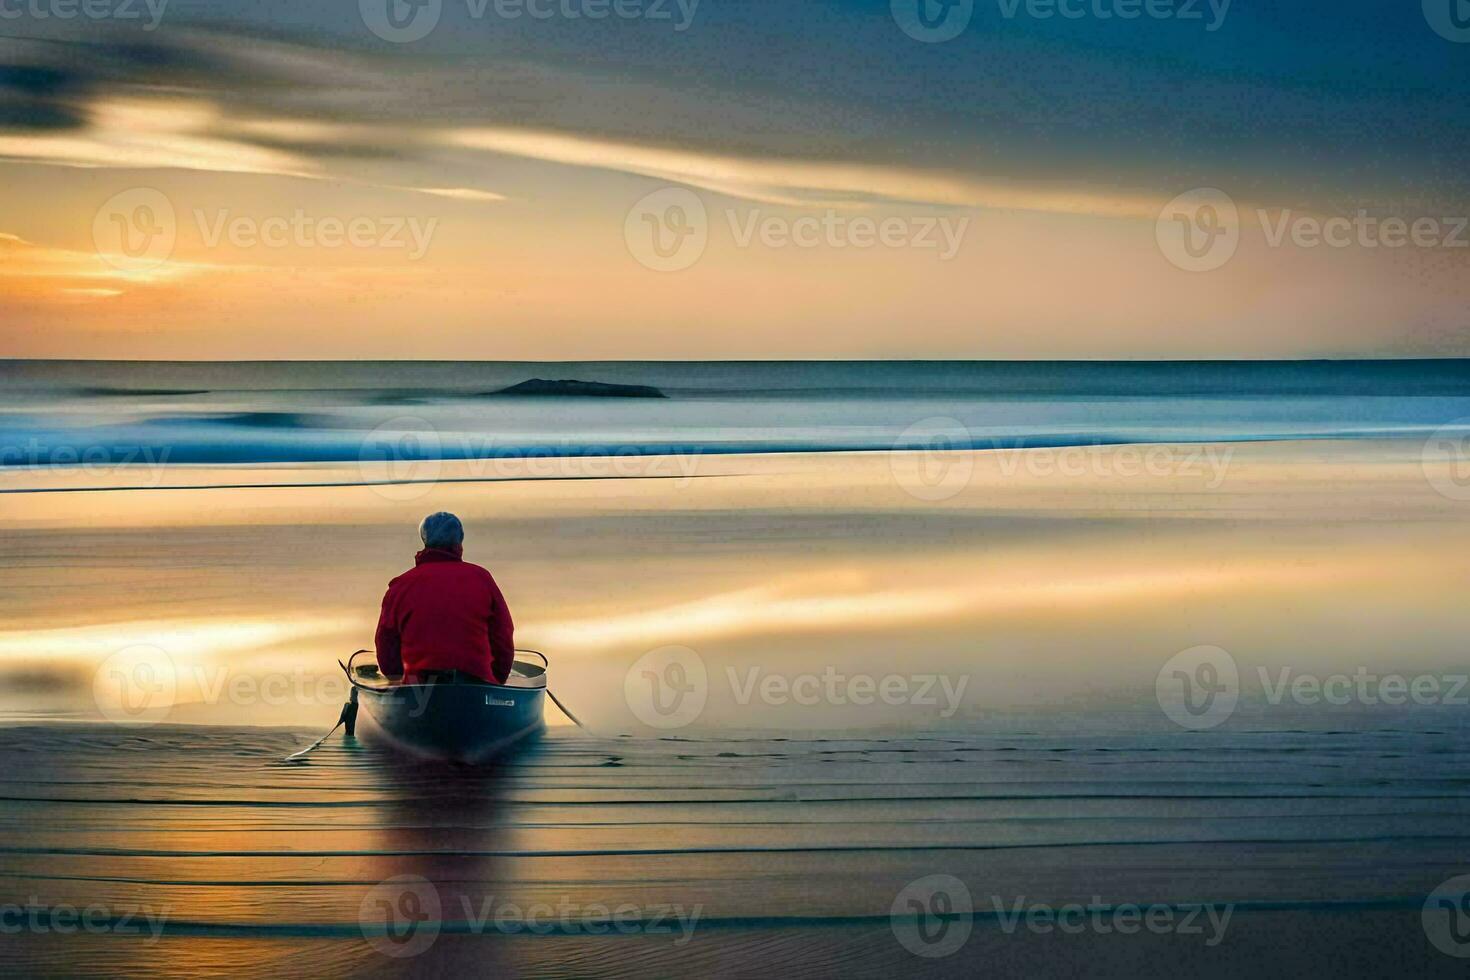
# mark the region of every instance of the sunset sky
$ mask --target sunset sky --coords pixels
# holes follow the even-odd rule
[[[0,356],[172,358],[1321,357],[1470,355],[1470,108],[1470,43],[1428,3],[1163,1],[1150,8],[1171,15],[1122,19],[1130,0],[1068,0],[1074,16],[1035,16],[1051,6],[986,0],[948,10],[956,36],[941,41],[904,11],[906,0],[447,0],[93,1],[126,17],[61,19],[62,0],[24,0],[0,11]],[[1181,253],[1170,232],[1239,233],[1234,252]],[[1335,216],[1355,222],[1338,244],[1311,234]],[[694,249],[665,256],[649,243],[654,230]]]

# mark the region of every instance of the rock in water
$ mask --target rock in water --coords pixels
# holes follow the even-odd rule
[[[668,398],[663,392],[653,386],[617,384],[566,379],[561,380],[532,379],[492,393],[498,395],[533,396],[567,396],[635,398]]]

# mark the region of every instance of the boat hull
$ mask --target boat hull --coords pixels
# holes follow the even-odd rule
[[[419,756],[473,764],[484,762],[513,748],[544,729],[545,688],[471,684],[430,684],[426,685],[399,685],[378,690],[359,688],[359,698],[370,725],[364,727],[369,737],[380,736],[394,747]]]

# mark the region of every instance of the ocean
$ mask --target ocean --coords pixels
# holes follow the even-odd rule
[[[1470,416],[1470,361],[1327,362],[569,362],[565,363],[341,362],[203,363],[0,361],[0,440],[9,466],[122,463],[404,462],[505,457],[861,451],[901,448],[1005,449],[1138,443],[1427,436],[1444,424]],[[508,397],[496,393],[537,377],[652,387],[667,398]]]

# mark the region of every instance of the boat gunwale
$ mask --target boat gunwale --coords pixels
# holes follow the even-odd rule
[[[358,650],[345,663],[339,662],[351,685],[355,690],[372,694],[381,695],[397,691],[411,691],[416,689],[451,688],[485,688],[498,690],[527,692],[544,691],[548,688],[548,668],[520,660],[514,661],[512,669],[522,664],[537,671],[536,675],[523,675],[529,683],[522,684],[500,684],[485,680],[451,681],[447,682],[436,680],[427,682],[403,683],[380,674],[383,684],[366,684],[358,677],[354,662],[357,657],[371,652],[366,650]],[[517,653],[527,652],[540,654],[536,651],[516,650]]]

